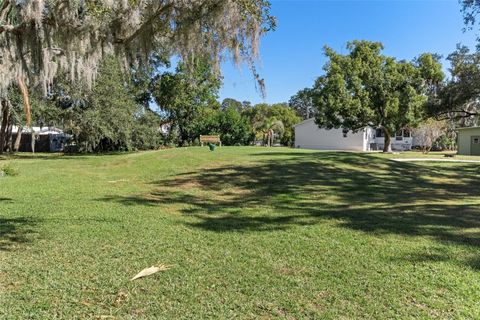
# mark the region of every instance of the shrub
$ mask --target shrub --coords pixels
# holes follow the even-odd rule
[[[17,176],[18,174],[18,170],[9,163],[5,163],[7,164],[0,165],[0,176]]]

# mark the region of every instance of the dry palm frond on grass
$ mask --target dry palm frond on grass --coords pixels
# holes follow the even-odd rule
[[[168,270],[173,266],[167,265],[165,265],[161,264],[163,265],[154,266],[147,268],[144,269],[136,275],[131,279],[129,280],[131,281],[148,276],[149,276],[156,273],[160,271],[164,271]]]

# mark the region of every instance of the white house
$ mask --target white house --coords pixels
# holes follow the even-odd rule
[[[355,133],[340,129],[327,129],[319,128],[315,122],[313,117],[304,121],[294,126],[295,132],[295,148],[326,150],[340,150],[361,151],[382,150],[384,146],[384,138],[382,129],[375,129],[367,127]],[[412,147],[412,139],[410,131],[406,129],[398,131],[391,141],[393,150],[410,150]]]
[[[21,132],[22,136],[20,148],[20,151],[31,151],[31,134],[33,130],[35,137],[36,143],[35,149],[39,152],[58,152],[63,151],[63,147],[67,142],[69,140],[70,136],[66,134],[60,129],[53,127],[34,127],[30,128],[23,128]],[[12,135],[16,137],[18,133],[18,127],[13,125],[12,130]]]

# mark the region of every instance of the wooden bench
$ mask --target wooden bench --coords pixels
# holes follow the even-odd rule
[[[219,143],[220,146],[222,146],[222,144],[220,139],[220,135],[200,135],[200,142],[202,147],[204,143]]]

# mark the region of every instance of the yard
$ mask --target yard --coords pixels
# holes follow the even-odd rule
[[[109,319],[144,318],[290,318],[480,318],[480,165],[469,163],[400,163],[387,159],[396,155],[320,152],[280,148],[222,147],[211,153],[206,147],[167,150],[154,152],[96,156],[24,155],[8,160],[19,172],[18,176],[0,177],[0,319],[100,318]],[[173,265],[172,269],[135,281],[128,280],[143,268],[159,264]]]

